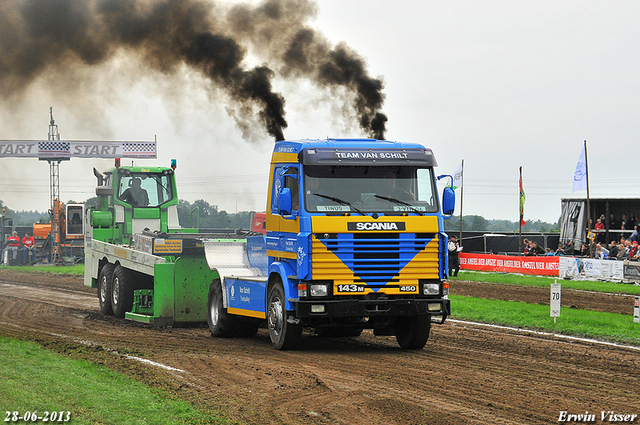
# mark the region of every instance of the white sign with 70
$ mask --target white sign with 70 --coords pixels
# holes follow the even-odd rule
[[[561,284],[555,283],[551,285],[550,311],[550,316],[554,318],[554,322],[556,317],[560,317],[561,301]]]

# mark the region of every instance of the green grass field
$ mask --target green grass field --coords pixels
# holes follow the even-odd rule
[[[565,280],[557,278],[538,276],[525,275],[501,273],[490,273],[470,271],[460,271],[458,276],[448,279],[453,281],[458,280],[484,282],[529,286],[548,287],[555,281],[562,284],[562,287],[568,289],[585,290],[599,292],[628,294],[631,295],[640,295],[640,286],[632,284],[611,282],[580,280]]]
[[[462,296],[450,295],[453,319],[465,320],[546,331],[580,337],[593,338],[614,342],[640,346],[640,324],[634,323],[633,316],[612,313],[563,308],[556,322],[550,315],[550,307],[546,305],[529,304],[524,302],[492,300]]]
[[[627,344],[640,345],[640,324],[634,323],[633,316],[618,314],[565,308],[561,308],[561,315],[555,322],[550,316],[550,307],[546,305],[529,304],[523,302],[492,300],[462,296],[451,295],[452,307],[452,318],[473,321],[540,330],[581,337],[593,338]],[[619,294],[640,295],[640,286],[623,283],[592,281],[575,281],[546,277],[500,273],[490,273],[467,271],[461,271],[457,277],[449,280],[460,280],[528,286],[548,287],[555,282],[561,283],[563,289],[570,289]]]
[[[185,402],[171,397],[159,391],[148,388],[143,384],[101,366],[82,360],[75,360],[47,351],[35,343],[0,337],[0,409],[1,419],[11,423],[15,411],[22,418],[26,412],[37,412],[38,417],[44,417],[45,412],[60,414],[74,424],[120,424],[124,423],[169,425],[174,424],[228,424],[233,423],[221,415],[200,412]],[[49,415],[49,422],[63,423],[68,421],[53,420]],[[41,423],[43,419],[27,421]]]

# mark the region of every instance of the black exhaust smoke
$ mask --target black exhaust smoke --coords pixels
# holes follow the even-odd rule
[[[82,66],[89,67],[101,64],[123,51],[142,60],[144,64],[168,75],[173,75],[185,64],[206,76],[214,87],[229,96],[228,110],[246,135],[250,134],[256,121],[276,140],[283,140],[286,127],[284,97],[273,90],[272,81],[275,75],[286,78],[306,78],[325,89],[345,103],[359,125],[368,136],[383,140],[387,118],[380,110],[384,101],[383,80],[369,77],[364,59],[344,44],[333,46],[318,32],[308,27],[306,22],[316,14],[316,4],[309,0],[267,0],[257,5],[236,5],[229,8],[214,1],[196,0],[26,0],[0,3],[0,97],[17,101],[31,83],[51,69],[74,69]],[[263,61],[262,65],[250,68],[244,65],[249,52]]]

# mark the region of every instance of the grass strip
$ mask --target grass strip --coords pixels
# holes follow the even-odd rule
[[[0,410],[3,419],[11,421],[13,411],[22,416],[27,412],[37,411],[39,417],[48,412],[70,412],[70,424],[120,424],[124,423],[168,425],[173,424],[229,424],[233,422],[220,415],[213,415],[200,412],[184,401],[174,399],[159,391],[150,389],[143,384],[101,366],[82,360],[74,360],[46,350],[35,343],[1,337],[0,342]]]
[[[30,266],[0,266],[0,270],[12,270],[28,272],[35,272],[46,273],[61,274],[78,275],[82,276],[84,272],[84,264],[70,265],[42,265],[40,264],[32,267]]]
[[[640,324],[634,323],[633,316],[614,313],[582,310],[563,307],[556,323],[550,315],[550,306],[513,301],[491,300],[473,297],[450,295],[452,307],[452,318],[517,327],[549,331],[574,336],[594,338],[621,343],[640,345]]]
[[[555,281],[562,284],[563,288],[598,292],[615,293],[634,295],[640,295],[640,286],[634,284],[610,282],[582,280],[566,280],[552,277],[536,276],[502,273],[465,271],[460,271],[457,277],[448,278],[453,281],[458,280],[517,285],[529,286],[548,287]]]

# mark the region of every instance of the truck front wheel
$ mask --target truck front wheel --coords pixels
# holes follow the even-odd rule
[[[107,263],[101,268],[98,279],[98,294],[100,310],[102,314],[109,315],[113,315],[112,305],[111,301],[112,285],[113,274],[115,266],[111,263]]]
[[[428,340],[430,332],[431,322],[429,316],[414,316],[412,317],[402,317],[397,320],[395,327],[395,333],[397,341],[401,348],[406,349],[422,349]]]
[[[286,308],[286,302],[284,289],[282,283],[278,281],[270,287],[268,295],[267,310],[268,329],[271,341],[274,347],[279,350],[294,349],[297,345],[301,336],[303,326],[299,323],[293,323],[288,320]]]
[[[111,300],[113,312],[116,317],[123,318],[126,312],[132,310],[133,304],[134,280],[132,272],[130,270],[118,265],[115,269],[113,273]]]

